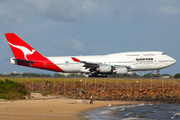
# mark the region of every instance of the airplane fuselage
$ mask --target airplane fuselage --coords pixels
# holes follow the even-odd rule
[[[104,64],[112,66],[118,65],[119,66],[127,66],[131,67],[127,70],[130,71],[140,71],[155,70],[165,68],[170,66],[176,63],[176,60],[167,55],[162,52],[156,51],[147,51],[143,52],[127,52],[104,55],[88,56],[74,56],[74,57],[79,59],[82,61],[94,62],[95,63]],[[75,62],[70,58],[73,56],[67,56],[63,57],[47,57],[47,58],[59,67],[65,72],[70,73],[82,72],[89,73],[89,71],[84,68],[84,64]]]

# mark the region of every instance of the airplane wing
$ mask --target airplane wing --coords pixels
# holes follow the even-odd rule
[[[127,69],[131,69],[131,66],[125,65],[116,65],[113,67],[126,67]]]
[[[85,61],[81,61],[78,59],[74,57],[71,57],[75,63],[76,62],[84,63],[84,67],[88,68],[95,67],[93,68],[98,68],[100,66],[98,65],[102,63],[89,62]]]
[[[71,57],[74,62],[77,62],[84,63],[84,67],[89,68],[93,68],[91,67],[96,68],[97,68],[101,65],[105,65],[109,66],[106,64],[104,64],[96,62],[92,62],[82,61],[74,57]],[[110,65],[113,67],[126,67],[128,69],[132,68],[130,67],[132,66],[128,66],[124,65],[125,66],[121,65]]]

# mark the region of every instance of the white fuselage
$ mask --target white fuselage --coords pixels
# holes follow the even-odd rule
[[[118,65],[121,66],[127,66],[131,67],[127,70],[130,71],[142,71],[153,70],[157,70],[168,67],[176,63],[176,60],[171,57],[167,55],[162,52],[156,51],[148,51],[143,52],[127,52],[104,55],[88,56],[74,56],[76,58],[82,61],[104,64],[112,66]],[[79,72],[80,73],[89,73],[89,69],[87,69],[84,67],[84,63],[74,62],[71,57],[73,56],[65,56],[67,57],[47,57],[47,58],[59,67],[65,72],[70,73],[75,73]]]

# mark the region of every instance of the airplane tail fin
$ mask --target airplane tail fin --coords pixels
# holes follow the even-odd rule
[[[63,70],[47,58],[38,53],[38,52],[25,42],[15,34],[13,33],[4,33],[10,47],[13,53],[15,58],[11,58],[11,63],[13,64],[20,65],[24,66],[37,68],[41,69],[52,70],[50,71],[64,72]]]
[[[37,58],[39,59],[43,57],[42,55],[38,53],[38,52],[25,42],[15,34],[13,33],[4,33],[10,47],[14,55],[15,59],[27,60],[32,61],[37,60]]]

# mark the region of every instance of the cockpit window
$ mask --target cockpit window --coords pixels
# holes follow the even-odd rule
[[[165,53],[162,53],[162,55],[165,55]]]

